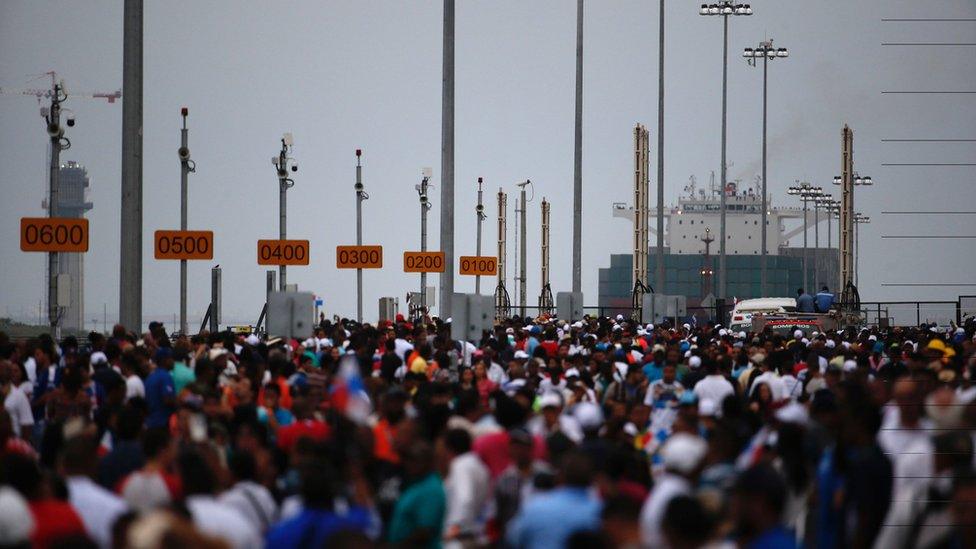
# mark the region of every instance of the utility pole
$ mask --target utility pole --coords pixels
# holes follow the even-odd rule
[[[581,256],[582,242],[582,118],[583,92],[583,0],[577,0],[576,78],[575,99],[574,167],[573,210],[573,255],[572,288],[573,292],[582,292],[581,285],[582,260]],[[521,298],[521,302],[524,308],[525,300],[524,293]],[[524,217],[524,202],[522,213]]]
[[[476,207],[477,222],[476,241],[476,255],[480,257],[482,252],[482,226],[486,216],[484,213],[483,198],[483,178],[478,176],[477,206]],[[475,293],[480,295],[480,275],[475,277]]]
[[[442,119],[441,185],[440,236],[441,249],[445,256],[445,270],[439,276],[441,297],[440,304],[441,317],[451,316],[454,287],[455,256],[454,251],[454,87],[455,5],[455,0],[444,0],[443,18]]]
[[[356,242],[357,246],[362,246],[362,203],[370,197],[364,190],[364,186],[362,182],[361,149],[356,149],[356,181],[355,185],[356,199],[356,214],[357,218],[356,233]],[[357,322],[362,323],[363,297],[363,277],[362,268],[357,268]]]
[[[123,55],[123,108],[122,141],[120,258],[120,323],[128,329],[141,333],[142,321],[142,239],[143,221],[142,148],[143,120],[143,0],[124,0]]]
[[[55,218],[58,214],[60,162],[60,152],[69,149],[71,145],[70,141],[64,135],[64,128],[61,124],[61,103],[68,98],[62,81],[53,83],[52,90],[50,96],[51,101],[49,109],[41,109],[47,125],[47,130],[50,141],[49,185],[48,202],[48,217]],[[48,252],[48,317],[51,335],[56,341],[60,340],[60,321],[62,312],[58,298],[58,252]],[[67,126],[74,126],[74,119],[70,114],[67,119]]]
[[[526,187],[531,184],[531,180],[527,180],[517,185],[520,189],[519,207],[516,209],[519,216],[519,267],[519,274],[517,279],[519,282],[519,296],[520,316],[524,317],[526,313],[527,298],[526,279],[527,244],[526,215],[527,202]]]
[[[657,182],[656,271],[655,283],[659,292],[665,292],[664,238],[664,93],[665,24],[665,0],[660,0],[659,29],[659,77],[658,100],[658,113]]]
[[[188,147],[188,130],[186,124],[189,109],[184,106],[181,110],[182,123],[181,134],[181,144],[178,151],[181,167],[181,216],[180,227],[181,231],[186,231],[188,224],[188,174],[195,171],[195,164],[191,159],[190,151]],[[180,333],[184,335],[188,334],[187,309],[187,260],[183,258],[180,262],[180,301],[179,324]]]
[[[432,207],[429,201],[428,190],[431,185],[429,181],[432,175],[432,169],[428,167],[423,169],[421,183],[415,186],[419,196],[421,219],[421,252],[427,251],[427,213]],[[420,316],[427,314],[426,280],[427,272],[420,272]],[[448,266],[445,271],[450,270],[453,266]],[[443,293],[441,304],[443,305]]]
[[[285,240],[287,233],[286,229],[287,223],[287,190],[294,186],[295,182],[288,177],[288,169],[290,160],[292,172],[297,172],[298,167],[293,158],[289,157],[293,144],[292,134],[286,132],[281,139],[281,148],[277,156],[272,157],[272,162],[275,167],[279,185],[279,240]],[[279,291],[285,291],[286,283],[286,265],[279,265]]]

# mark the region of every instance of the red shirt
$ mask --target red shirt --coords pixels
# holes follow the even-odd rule
[[[501,431],[480,436],[473,442],[473,450],[481,459],[489,470],[492,480],[496,479],[511,463],[511,458],[509,450],[510,439],[509,432]],[[543,438],[534,436],[533,457],[537,459],[544,459],[546,455],[546,448]]]
[[[31,537],[31,543],[33,547],[56,547],[59,541],[69,536],[87,536],[84,525],[80,517],[69,503],[54,499],[41,500],[29,502],[29,507],[34,519],[35,525],[34,531]]]
[[[286,452],[290,451],[298,439],[306,437],[311,438],[316,441],[322,441],[329,437],[329,429],[328,425],[321,421],[313,419],[299,420],[288,426],[280,428],[277,432],[277,444],[279,448]]]

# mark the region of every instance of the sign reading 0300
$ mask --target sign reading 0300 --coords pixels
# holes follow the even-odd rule
[[[309,260],[310,252],[308,240],[259,240],[257,243],[257,261],[259,265],[309,265]]]
[[[154,234],[154,258],[158,260],[213,260],[213,231],[156,230]]]
[[[89,220],[82,218],[21,218],[20,249],[26,252],[87,252],[89,247]]]
[[[339,269],[381,269],[383,266],[383,251],[382,246],[376,245],[365,245],[361,246],[337,246],[336,251],[336,267]]]

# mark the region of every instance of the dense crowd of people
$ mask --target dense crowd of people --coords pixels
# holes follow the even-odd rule
[[[117,325],[112,332],[56,342],[50,337],[13,341],[0,333],[0,547],[370,547],[379,546],[555,548],[559,547],[976,548],[976,482],[973,446],[976,429],[976,325],[811,332],[734,332],[715,324],[643,325],[622,316],[569,321],[543,317],[504,319],[479,341],[458,341],[448,320],[398,318],[373,325],[344,320],[323,321],[305,341],[224,332],[172,338],[158,322],[141,335]]]

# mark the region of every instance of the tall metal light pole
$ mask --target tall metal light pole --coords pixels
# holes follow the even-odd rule
[[[356,194],[356,213],[357,219],[356,232],[357,246],[362,246],[362,203],[370,197],[364,190],[364,186],[362,182],[361,149],[356,149],[356,182],[354,187]],[[363,287],[362,270],[360,267],[357,271],[357,322],[362,323],[363,297]]]
[[[54,82],[50,94],[51,105],[46,109],[42,109],[41,113],[45,120],[50,143],[48,210],[49,217],[53,218],[58,216],[60,161],[60,152],[69,149],[71,145],[70,141],[64,135],[64,128],[61,124],[62,103],[68,98],[63,82]],[[60,339],[60,321],[62,312],[58,298],[58,252],[48,252],[48,318],[50,326],[51,335],[56,341]],[[66,125],[73,126],[75,122],[73,116],[69,114]]]
[[[440,309],[442,317],[450,317],[452,308],[452,297],[454,290],[454,124],[454,84],[455,68],[454,57],[455,35],[455,0],[444,0],[443,15],[442,117],[441,185],[440,236],[441,249],[444,253],[446,269],[440,275]]]
[[[719,298],[725,298],[727,294],[726,243],[727,239],[726,232],[727,173],[727,75],[728,53],[728,22],[729,16],[746,16],[754,14],[749,4],[734,4],[728,1],[708,5],[702,4],[699,13],[704,16],[712,16],[721,15],[723,20],[723,59],[721,145],[721,186],[719,266]]]
[[[869,176],[861,176],[854,170],[853,139],[853,130],[845,125],[842,131],[842,175],[834,177],[833,184],[841,187],[840,225],[839,242],[841,261],[840,285],[839,292],[846,292],[848,283],[854,284],[855,273],[854,256],[854,235],[856,214],[854,208],[854,190],[856,186],[873,186],[873,179]]]
[[[427,251],[427,213],[431,208],[429,201],[428,190],[430,186],[429,180],[432,176],[432,168],[423,168],[422,173],[422,179],[421,183],[415,186],[419,197],[421,217],[421,251]],[[420,315],[421,317],[427,313],[426,283],[426,272],[420,272],[420,282],[421,286],[420,291]],[[450,270],[451,266],[447,265],[445,270]],[[442,295],[442,308],[443,306],[443,293]]]
[[[576,78],[575,99],[574,165],[573,210],[573,241],[572,292],[582,292],[582,263],[581,259],[582,239],[582,137],[583,73],[583,0],[577,0]],[[521,301],[524,308],[524,296]]]
[[[803,253],[802,258],[803,284],[805,290],[809,290],[808,281],[808,208],[807,204],[823,194],[822,188],[813,186],[806,182],[804,182],[788,188],[788,194],[798,196],[803,203],[803,220],[804,224],[803,237]]]
[[[767,192],[767,101],[768,79],[768,60],[788,57],[788,50],[784,48],[774,48],[772,39],[758,43],[758,48],[745,48],[743,55],[751,66],[756,66],[758,57],[763,59],[763,88],[762,141],[762,163],[761,214],[761,250],[760,269],[761,273],[760,292],[763,297],[768,296],[767,254],[767,217],[768,211]]]
[[[181,110],[182,123],[181,134],[181,144],[178,150],[178,155],[181,167],[181,210],[180,229],[186,232],[188,224],[188,174],[195,171],[195,163],[191,159],[191,155],[188,146],[188,130],[186,124],[189,109],[184,106]],[[179,324],[180,333],[184,335],[188,334],[187,309],[187,260],[183,259],[180,263],[180,317]]]
[[[295,185],[294,181],[288,177],[288,171],[289,161],[291,161],[291,172],[297,172],[298,168],[293,158],[288,156],[293,146],[293,139],[291,133],[285,133],[281,139],[281,148],[278,155],[271,159],[275,167],[279,183],[279,239],[284,240],[287,234],[286,228],[287,222],[287,190]],[[286,266],[279,265],[279,291],[285,291],[286,283]]]
[[[482,249],[482,224],[486,217],[484,213],[483,198],[483,177],[478,177],[477,205],[476,208],[477,221],[476,242],[476,255],[481,257]],[[475,293],[480,295],[480,275],[475,277]]]
[[[870,223],[870,217],[862,215],[860,212],[856,212],[853,220],[854,222],[854,240],[855,244],[854,249],[854,276],[853,276],[855,287],[858,283],[858,274],[859,252],[859,225]]]
[[[656,264],[655,283],[659,292],[665,292],[664,239],[664,94],[665,22],[665,0],[660,0],[659,11],[659,76],[658,99],[657,164],[657,211],[656,228],[657,232],[656,239]]]
[[[143,211],[142,161],[143,89],[143,0],[125,0],[123,12],[123,93],[122,138],[120,255],[120,310],[119,323],[129,329],[140,333],[142,325],[142,245]]]
[[[828,228],[830,224],[830,205],[832,202],[832,198],[830,194],[824,193],[818,197],[814,203],[815,207],[815,264],[814,275],[817,280],[815,284],[822,284],[824,279],[823,274],[823,270],[824,263],[819,244],[819,212],[822,208],[827,214]],[[829,233],[827,248],[829,249]]]

